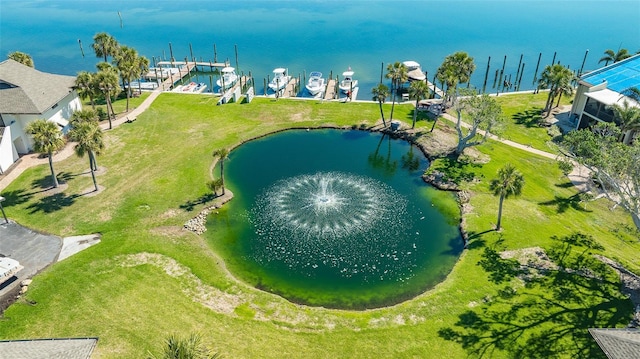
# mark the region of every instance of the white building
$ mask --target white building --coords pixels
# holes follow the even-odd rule
[[[576,129],[587,128],[599,121],[604,122],[610,122],[615,121],[613,112],[609,106],[616,104],[623,105],[625,100],[632,106],[640,107],[639,103],[625,95],[626,90],[634,87],[640,89],[640,54],[604,67],[581,76],[572,107],[571,114],[577,118]],[[623,140],[627,144],[634,138],[640,137],[640,132],[627,131]]]
[[[56,122],[63,131],[67,130],[68,122],[73,112],[80,109],[82,105],[77,93],[74,89],[75,77],[41,72],[35,69],[21,64],[13,60],[9,59],[0,63],[0,174],[4,173],[12,165],[18,160],[20,156],[33,150],[32,138],[24,131],[28,123],[38,119],[45,119]]]

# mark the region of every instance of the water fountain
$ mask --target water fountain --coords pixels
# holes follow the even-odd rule
[[[406,142],[390,140],[384,148],[379,134],[327,130],[306,132],[293,131],[250,142],[232,152],[225,176],[236,196],[225,208],[224,215],[211,217],[208,232],[213,244],[226,260],[229,268],[241,278],[263,289],[300,303],[343,308],[369,308],[396,303],[416,295],[438,282],[451,268],[462,248],[462,242],[457,226],[429,201],[436,191],[422,182],[420,176],[421,170],[414,166],[402,167],[402,156],[413,151]],[[444,196],[442,200],[455,207],[453,196]],[[424,169],[426,159],[422,158],[421,163]]]

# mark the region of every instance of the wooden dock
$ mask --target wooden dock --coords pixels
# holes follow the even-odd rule
[[[436,95],[440,97],[440,98],[444,98],[445,96],[445,92],[434,84],[427,80],[426,81],[428,86],[430,90],[430,91],[434,91]]]
[[[333,79],[329,79],[327,83],[327,84],[324,96],[324,100],[331,100],[335,99],[337,94],[336,90],[337,86],[337,80]]]

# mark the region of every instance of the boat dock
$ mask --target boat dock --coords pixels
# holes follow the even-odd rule
[[[445,92],[434,84],[432,83],[428,80],[426,80],[426,82],[428,86],[431,91],[435,92],[436,95],[440,97],[438,98],[444,98],[445,96]]]
[[[337,91],[336,93],[337,85],[337,80],[330,78],[327,82],[326,90],[324,96],[324,100],[332,100],[336,98]]]

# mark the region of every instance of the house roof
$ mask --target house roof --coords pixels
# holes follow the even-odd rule
[[[75,77],[55,74],[45,73],[10,59],[0,62],[0,113],[13,114],[42,114],[69,94],[73,89],[75,81]]]
[[[600,329],[590,328],[589,331],[600,347],[609,359],[621,359],[640,358],[640,329],[636,328],[618,329]]]
[[[83,359],[89,359],[97,343],[98,338],[68,338],[66,339],[46,339],[24,340],[16,340],[0,341],[0,357],[7,358],[34,359],[46,358]]]
[[[581,76],[581,80],[593,86],[598,85],[606,81],[608,89],[620,93],[632,87],[636,87],[640,88],[640,55],[636,55],[631,57],[604,67]]]

